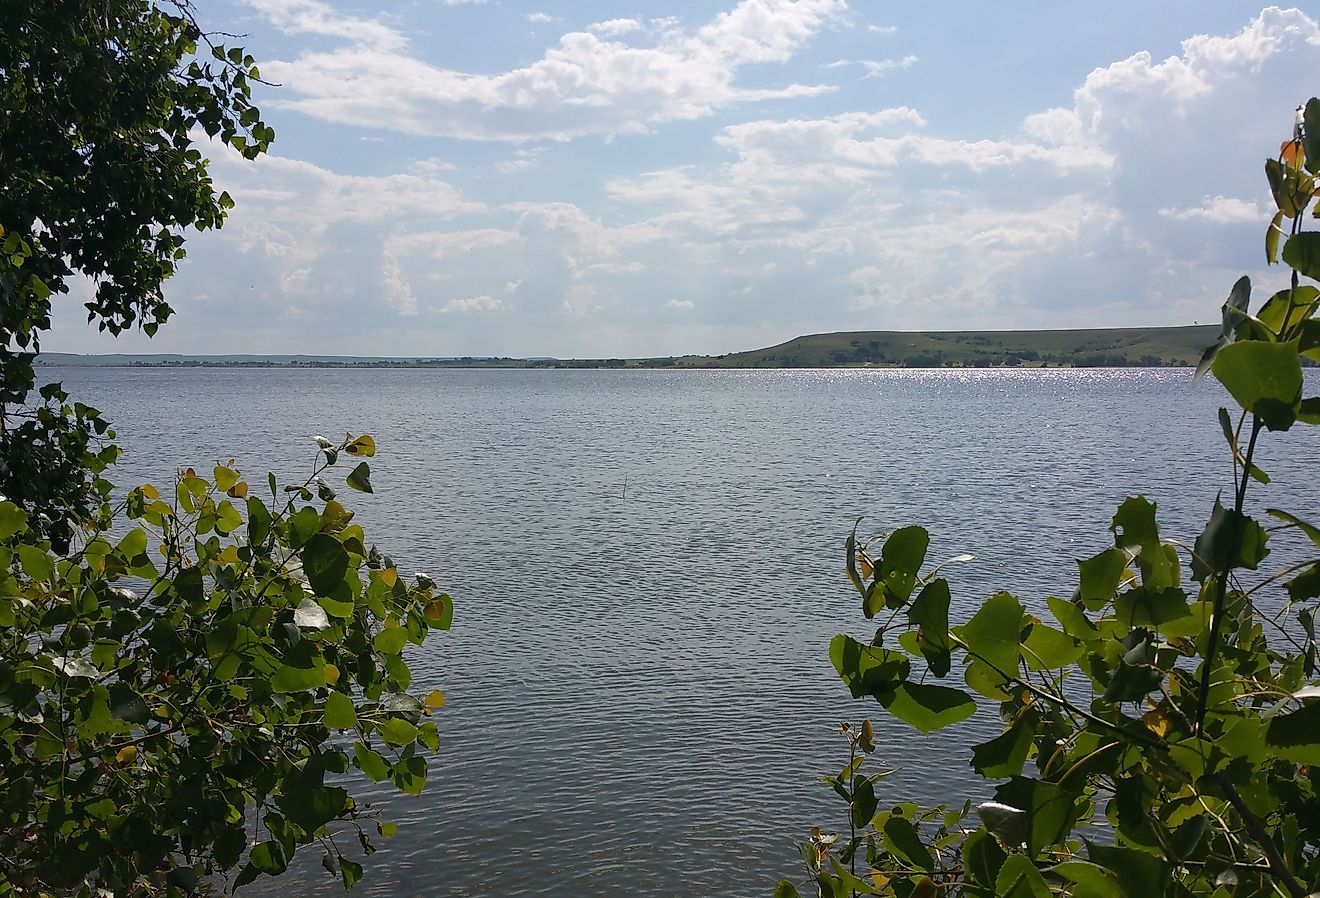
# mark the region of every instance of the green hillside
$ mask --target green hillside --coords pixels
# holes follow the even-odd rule
[[[864,331],[808,335],[768,348],[707,358],[684,358],[678,363],[685,367],[732,367],[736,368],[866,366],[922,367],[1061,366],[1095,367],[1196,365],[1203,350],[1218,337],[1218,325],[1172,327],[1011,331],[966,331],[928,332]]]

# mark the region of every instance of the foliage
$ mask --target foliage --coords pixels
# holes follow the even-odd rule
[[[117,539],[104,530],[93,530],[67,558],[54,553],[14,502],[0,501],[0,796],[0,887],[8,880],[20,892],[134,895],[155,890],[192,892],[200,875],[239,868],[235,886],[283,871],[299,846],[322,843],[325,865],[350,887],[363,872],[335,840],[335,831],[354,830],[368,854],[374,845],[359,821],[365,814],[343,785],[350,765],[367,778],[416,795],[427,781],[426,751],[437,750],[439,737],[430,712],[444,703],[440,692],[413,697],[403,649],[450,625],[453,603],[422,573],[406,584],[391,560],[366,544],[362,529],[320,475],[340,457],[374,455],[374,440],[364,435],[335,445],[321,438],[318,469],[305,483],[280,489],[271,475],[264,501],[230,464],[217,465],[210,480],[190,469],[180,472],[168,497],[149,484],[133,489],[119,509],[133,526]],[[363,460],[346,477],[349,486],[370,492],[370,470]],[[377,834],[391,834],[394,825],[378,821]]]
[[[133,489],[116,507],[106,470],[120,455],[98,410],[72,400],[57,383],[36,390],[32,361],[51,322],[52,298],[86,286],[88,320],[115,335],[135,325],[150,336],[172,315],[162,287],[184,257],[184,231],[219,227],[233,201],[213,186],[194,134],[201,131],[251,160],[266,151],[274,135],[251,102],[251,83],[261,77],[250,55],[214,41],[197,26],[190,0],[53,0],[0,5],[0,894],[190,894],[202,875],[235,871],[234,887],[283,871],[299,847],[321,842],[327,869],[352,887],[363,871],[335,839],[355,832],[364,852],[374,851],[364,811],[348,792],[349,769],[412,794],[422,789],[439,734],[428,716],[444,702],[439,690],[414,698],[403,651],[451,622],[452,604],[424,574],[404,583],[391,560],[377,551],[320,475],[344,457],[374,456],[374,439],[348,436],[339,445],[318,437],[318,464],[310,480],[283,489],[269,476],[270,500],[257,499],[232,463],[216,465],[209,479],[187,468],[165,498],[150,484]],[[369,463],[360,460],[344,478],[352,489],[372,492]],[[394,824],[377,822],[377,835],[389,836]]]
[[[49,329],[52,297],[64,294],[80,279],[91,280],[88,319],[114,334],[138,324],[149,336],[172,314],[161,287],[184,257],[184,229],[220,227],[232,199],[213,188],[202,151],[194,146],[193,131],[200,130],[252,158],[265,151],[274,135],[250,100],[251,82],[260,76],[252,58],[239,49],[215,44],[197,27],[189,0],[55,0],[0,4],[0,332],[0,493],[34,514],[29,526],[44,528],[59,547],[72,537],[70,521],[84,519],[100,507],[99,463],[116,454],[103,443],[107,425],[93,409],[67,407],[62,397],[28,402],[34,386],[32,363],[42,332]],[[199,41],[210,54],[199,57]]]
[[[1234,487],[1228,506],[1216,499],[1206,526],[1191,548],[1160,538],[1154,504],[1139,496],[1125,500],[1112,519],[1113,545],[1078,563],[1080,584],[1072,599],[1048,598],[1048,615],[1033,613],[1008,591],[988,597],[968,620],[950,627],[950,590],[938,568],[923,573],[929,535],[920,527],[899,528],[880,540],[847,542],[847,570],[868,619],[880,622],[869,643],[841,634],[831,643],[831,660],[855,697],[871,696],[891,715],[926,733],[963,721],[985,700],[997,704],[1003,731],[972,750],[972,769],[996,783],[992,801],[925,808],[908,802],[881,808],[874,791],[881,774],[863,773],[866,756],[876,748],[870,722],[844,728],[852,747],[850,762],[826,781],[849,805],[850,837],[815,831],[801,849],[819,895],[968,896],[1202,896],[1308,895],[1320,888],[1320,703],[1315,632],[1320,563],[1314,556],[1269,577],[1258,573],[1276,530],[1298,530],[1320,550],[1320,528],[1278,508],[1269,527],[1246,513],[1249,486],[1271,482],[1255,461],[1258,442],[1267,432],[1320,423],[1320,398],[1303,398],[1302,358],[1320,359],[1320,291],[1300,279],[1320,280],[1320,234],[1301,229],[1320,171],[1320,99],[1305,106],[1305,127],[1266,168],[1278,209],[1266,240],[1267,257],[1292,268],[1291,284],[1249,313],[1250,282],[1241,278],[1225,304],[1221,340],[1205,353],[1199,373],[1211,372],[1241,409],[1220,409],[1220,422],[1234,461]],[[775,895],[796,896],[797,886],[782,880]],[[1259,601],[1281,583],[1286,590],[1267,606]]]

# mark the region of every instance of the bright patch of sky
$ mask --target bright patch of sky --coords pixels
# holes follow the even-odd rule
[[[1320,16],[1313,10],[1202,2],[896,4],[838,0],[675,0],[637,4],[503,0],[404,0],[367,5],[322,0],[230,0],[206,4],[207,25],[249,35],[243,42],[276,87],[260,89],[260,106],[278,136],[271,155],[250,164],[220,146],[210,150],[214,178],[238,203],[223,230],[191,237],[188,262],[166,291],[177,315],[152,341],[137,333],[112,341],[82,327],[78,296],[63,299],[47,350],[216,353],[259,352],[418,356],[493,355],[591,357],[730,352],[775,343],[803,333],[863,329],[988,329],[1188,324],[1215,321],[1230,284],[1244,272],[1269,291],[1282,275],[1265,269],[1262,238],[1271,207],[1261,164],[1291,132],[1294,106],[1320,90]]]

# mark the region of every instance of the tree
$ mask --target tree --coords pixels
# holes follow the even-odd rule
[[[162,288],[184,256],[184,230],[220,227],[232,200],[212,187],[195,128],[254,159],[275,136],[250,101],[250,84],[260,76],[250,55],[215,43],[198,26],[189,0],[54,0],[0,4],[0,895],[175,895],[193,892],[201,875],[237,870],[234,886],[283,870],[299,847],[320,842],[325,866],[349,888],[363,875],[340,841],[347,832],[368,854],[375,849],[365,813],[348,792],[350,770],[410,793],[421,791],[439,734],[427,717],[444,702],[438,689],[414,697],[403,650],[450,624],[453,603],[424,574],[407,581],[373,545],[323,477],[344,456],[360,458],[344,480],[351,489],[371,492],[372,437],[350,435],[338,443],[317,436],[318,466],[310,479],[283,487],[268,476],[269,499],[259,499],[231,461],[218,462],[206,477],[186,468],[164,491],[148,484],[117,492],[106,475],[119,453],[107,421],[53,383],[36,391],[32,360],[50,323],[51,301],[82,280],[90,283],[89,320],[115,335],[135,325],[150,335],[172,314]],[[389,836],[394,825],[377,820],[375,836]]]
[[[95,513],[106,490],[97,477],[116,452],[100,442],[109,428],[94,408],[69,406],[63,393],[50,393],[28,404],[35,385],[31,361],[50,322],[52,296],[66,294],[78,278],[92,282],[87,319],[115,335],[135,325],[151,336],[172,312],[162,288],[184,256],[184,230],[219,227],[233,201],[211,183],[202,151],[191,136],[197,128],[253,159],[266,150],[275,134],[251,103],[251,83],[260,77],[251,55],[215,43],[198,28],[190,0],[52,0],[0,4],[0,235],[4,249],[0,270],[0,493],[39,516],[32,521],[66,546],[73,522]],[[210,53],[198,57],[199,41]]]
[[[889,714],[927,734],[969,718],[982,700],[997,703],[1003,731],[973,748],[971,767],[996,784],[993,799],[972,809],[970,800],[928,809],[908,802],[881,806],[875,789],[885,773],[866,773],[867,756],[877,749],[871,721],[841,727],[850,745],[849,762],[826,781],[848,805],[848,836],[815,830],[801,847],[814,888],[823,896],[1125,896],[1308,896],[1320,889],[1320,690],[1317,680],[1316,603],[1320,596],[1320,560],[1312,555],[1270,576],[1258,575],[1274,532],[1294,529],[1320,550],[1320,528],[1275,507],[1270,528],[1248,514],[1250,486],[1271,481],[1255,462],[1258,443],[1270,433],[1320,423],[1320,398],[1303,398],[1302,359],[1320,360],[1320,291],[1301,279],[1320,280],[1320,233],[1302,230],[1320,172],[1320,99],[1305,106],[1304,124],[1265,167],[1278,209],[1266,235],[1266,259],[1291,267],[1291,284],[1250,313],[1250,281],[1240,278],[1224,306],[1221,339],[1206,352],[1197,374],[1213,373],[1240,408],[1218,414],[1236,472],[1227,506],[1216,498],[1207,525],[1190,549],[1160,538],[1154,503],[1130,496],[1112,518],[1113,545],[1078,564],[1080,584],[1072,599],[1048,598],[1048,618],[1031,612],[1010,592],[995,593],[962,625],[949,626],[950,590],[938,567],[924,572],[929,535],[922,527],[903,527],[875,540],[847,539],[846,568],[868,619],[880,622],[869,642],[839,634],[830,645],[831,660],[854,697],[873,697]],[[1274,615],[1258,599],[1283,584],[1282,610]],[[798,895],[796,885],[781,880],[776,896]],[[968,689],[940,683],[956,671]]]

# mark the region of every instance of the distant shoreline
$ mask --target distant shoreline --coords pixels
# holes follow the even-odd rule
[[[428,368],[481,369],[734,369],[757,368],[936,368],[1177,367],[1196,366],[1203,351],[1219,336],[1218,324],[1175,327],[1043,330],[1033,331],[862,331],[807,335],[767,348],[714,356],[567,359],[544,357],[412,357],[257,354],[106,354],[42,353],[35,362],[38,367],[226,368],[296,368],[300,369],[371,368],[405,369]]]

